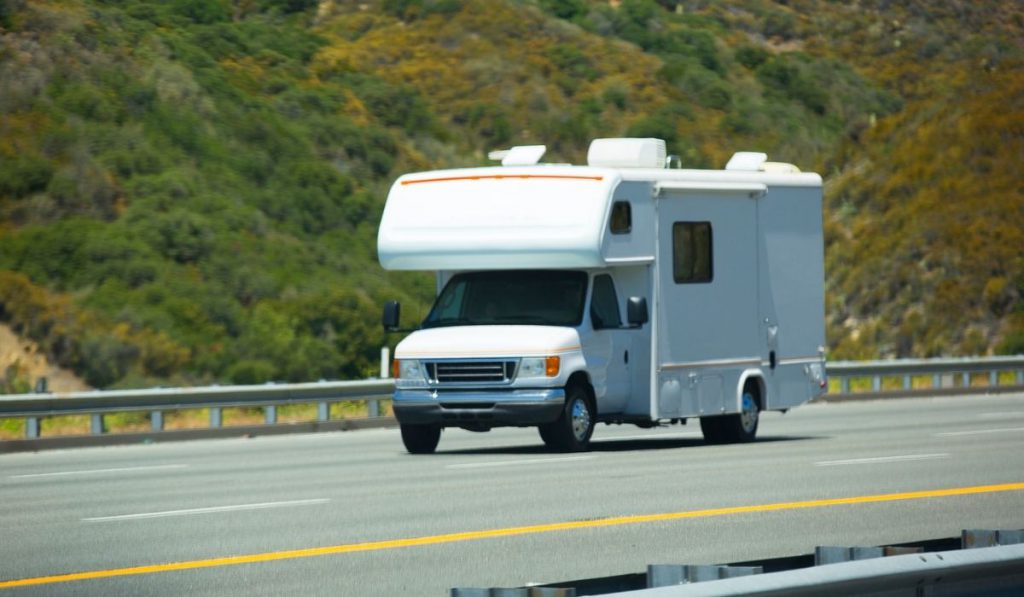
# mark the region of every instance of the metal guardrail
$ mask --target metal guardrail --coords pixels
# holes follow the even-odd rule
[[[23,394],[0,396],[0,418],[25,418],[26,439],[34,439],[40,436],[40,417],[91,414],[91,434],[96,435],[104,433],[103,415],[110,413],[146,411],[150,413],[151,431],[164,431],[163,411],[209,408],[210,428],[220,428],[222,424],[222,409],[236,407],[263,407],[266,424],[277,424],[277,407],[288,404],[317,403],[317,421],[329,421],[330,404],[345,401],[368,401],[368,417],[379,417],[379,401],[391,398],[395,382],[390,379],[372,379],[357,381],[340,381],[288,384],[276,384],[197,387],[39,394]]]
[[[828,394],[828,400],[839,400],[857,397],[892,397],[922,395],[989,393],[996,391],[1016,391],[1024,388],[1024,355],[1012,356],[921,359],[908,359],[865,361],[839,361],[827,363],[827,375],[831,381],[839,380],[840,392]],[[1013,382],[1001,383],[1001,374],[1011,374]],[[858,381],[867,381],[870,385],[862,389],[855,387]],[[978,376],[984,376],[986,383],[982,385],[975,385]]]
[[[927,594],[1020,594],[1024,587],[1024,530],[963,530],[960,538],[929,540],[894,546],[870,547],[842,547],[820,546],[811,554],[724,565],[681,565],[667,564],[647,565],[647,572],[512,588],[452,588],[450,597],[574,597],[578,595],[603,595],[677,597],[749,595],[851,595],[874,594],[916,595]]]
[[[1018,594],[1024,587],[1024,544],[972,550],[901,556],[855,561],[787,572],[722,580],[704,585],[679,586],[656,592],[661,597],[679,597],[747,595],[759,593],[793,596],[868,594],[886,594],[921,595],[942,593],[954,595],[989,594]],[[647,594],[653,596],[657,590],[635,592],[637,597]]]
[[[330,405],[341,401],[368,401],[368,417],[380,417],[379,401],[391,398],[394,386],[392,379],[371,379],[357,381],[338,381],[289,384],[275,384],[80,392],[23,394],[0,396],[0,418],[25,418],[25,438],[34,439],[40,438],[40,419],[60,415],[90,415],[92,435],[105,434],[103,415],[118,412],[146,411],[150,413],[151,432],[164,431],[164,411],[209,408],[209,428],[222,428],[222,409],[237,407],[260,407],[264,409],[266,425],[277,424],[277,407],[286,404],[317,403],[317,421],[330,421]],[[827,374],[831,380],[839,380],[840,392],[827,395],[827,400],[922,395],[981,393],[1024,390],[1024,356],[975,358],[871,361],[842,361],[827,363]],[[975,377],[981,375],[988,377],[985,385],[974,385]],[[1009,384],[999,382],[1009,373],[1013,381]],[[921,383],[921,377],[930,378],[930,383]],[[865,388],[857,392],[858,384]]]

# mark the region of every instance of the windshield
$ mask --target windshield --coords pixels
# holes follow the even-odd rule
[[[423,328],[463,325],[500,325],[525,324],[575,327],[581,322],[587,282],[587,273],[579,271],[530,270],[526,271],[497,271],[456,274],[446,285],[423,324]]]

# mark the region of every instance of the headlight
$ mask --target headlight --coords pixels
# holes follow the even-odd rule
[[[425,385],[426,382],[420,361],[413,359],[403,359],[399,360],[395,360],[393,365],[395,374],[397,381],[405,385]]]
[[[560,358],[556,356],[551,357],[523,358],[520,363],[518,378],[532,378],[555,377],[559,374],[560,368]]]

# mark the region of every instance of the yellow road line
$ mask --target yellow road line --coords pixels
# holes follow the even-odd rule
[[[1018,491],[1024,491],[1024,482],[874,495],[787,502],[675,512],[615,517],[592,520],[575,521],[454,533],[413,538],[339,545],[152,565],[111,569],[1,581],[0,589],[86,580],[255,563],[337,554],[383,550],[530,534],[616,526],[751,513],[755,513],[849,505],[878,503]]]

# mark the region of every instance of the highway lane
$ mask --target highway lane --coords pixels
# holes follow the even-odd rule
[[[809,552],[817,544],[869,545],[957,535],[962,528],[1024,528],[1024,489],[1004,485],[1024,483],[1024,396],[917,399],[803,406],[786,415],[765,414],[756,444],[706,447],[695,424],[645,431],[630,427],[598,427],[590,454],[545,453],[534,430],[505,429],[483,434],[447,430],[435,456],[405,455],[396,429],[98,448],[0,456],[0,582],[98,570],[101,578],[0,589],[0,595],[163,595],[180,594],[445,595],[452,586],[510,586],[641,571],[650,563],[714,563]],[[140,574],[109,576],[121,568],[179,563],[181,570],[152,569]],[[820,500],[885,495],[885,501],[831,505]],[[923,496],[912,492],[978,488],[976,494]],[[243,564],[212,560],[245,555]],[[753,506],[740,514],[720,509]],[[463,532],[483,532],[466,537],[443,536]],[[416,538],[428,538],[429,545],[411,545]],[[649,519],[608,519],[651,514]]]

